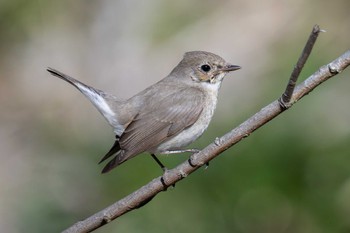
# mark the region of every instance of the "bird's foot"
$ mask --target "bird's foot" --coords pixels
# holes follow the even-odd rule
[[[165,151],[161,153],[166,155],[173,154],[186,153],[189,152],[187,153],[192,153],[194,154],[200,152],[200,150],[198,149],[186,149],[182,150],[177,150]]]

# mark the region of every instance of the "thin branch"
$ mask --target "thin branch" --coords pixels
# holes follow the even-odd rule
[[[291,75],[284,93],[282,95],[279,100],[280,102],[281,107],[285,109],[290,107],[292,103],[290,101],[299,76],[311,52],[320,32],[324,32],[325,31],[320,29],[319,25],[315,25],[312,30],[312,31],[304,48],[295,66]]]
[[[216,157],[221,153],[237,143],[274,118],[284,111],[280,106],[279,100],[275,100],[234,129],[216,140],[201,151],[191,156],[189,160],[168,171],[162,176],[156,178],[144,186],[127,196],[101,211],[82,221],[78,222],[64,231],[65,233],[90,232],[108,223],[114,219],[130,211],[138,208],[146,204],[155,196],[162,191],[165,191],[167,187],[173,185]],[[291,98],[293,104],[309,93],[320,84],[344,70],[350,63],[350,50],[335,60],[328,64],[323,66],[316,72],[303,82],[296,87]]]

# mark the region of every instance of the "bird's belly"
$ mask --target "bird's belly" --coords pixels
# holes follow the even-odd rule
[[[182,149],[190,144],[201,136],[207,128],[211,120],[215,110],[217,102],[217,93],[212,93],[212,95],[209,95],[207,100],[209,104],[203,110],[197,121],[191,126],[181,132],[172,138],[164,142],[157,146],[153,153],[160,153],[168,151],[177,150]]]

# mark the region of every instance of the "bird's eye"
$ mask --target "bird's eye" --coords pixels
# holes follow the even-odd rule
[[[209,65],[205,64],[201,66],[201,68],[204,72],[208,72],[212,69],[211,68]]]

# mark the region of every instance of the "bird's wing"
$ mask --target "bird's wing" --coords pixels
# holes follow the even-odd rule
[[[123,155],[122,162],[142,152],[151,150],[155,148],[164,141],[173,137],[196,122],[202,112],[205,97],[203,92],[196,88],[186,88],[167,96],[162,99],[157,99],[157,95],[149,98],[145,106],[128,126],[125,130],[120,139],[120,146],[123,152],[121,156]]]
[[[130,158],[131,157],[145,151],[151,150],[166,140],[176,135],[184,129],[195,123],[203,109],[203,105],[205,96],[201,90],[194,88],[186,88],[167,96],[163,99],[157,99],[157,96],[150,98],[145,106],[129,125],[125,130],[120,140],[121,149],[126,151]]]

